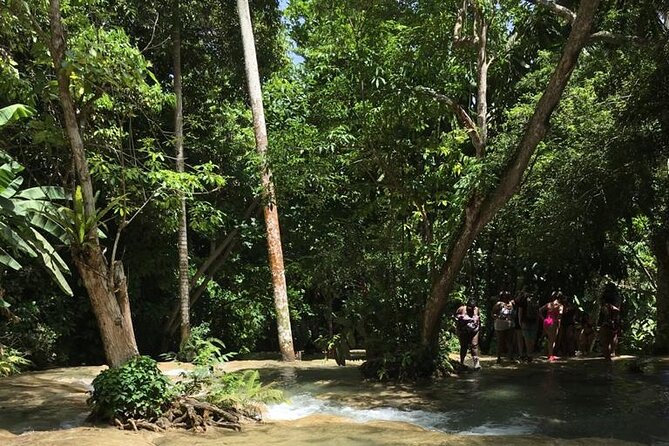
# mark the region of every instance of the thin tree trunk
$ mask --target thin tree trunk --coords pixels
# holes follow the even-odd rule
[[[466,254],[476,237],[497,212],[516,192],[521,182],[523,175],[538,144],[545,135],[552,112],[558,104],[582,49],[590,37],[590,31],[599,0],[582,0],[560,60],[526,128],[523,136],[507,169],[503,174],[495,190],[487,196],[481,197],[475,190],[465,210],[459,232],[449,250],[446,263],[442,267],[438,278],[434,283],[423,313],[421,336],[421,342],[425,348],[433,350],[437,344],[440,323],[449,295]]]
[[[282,250],[278,213],[276,204],[274,186],[267,160],[267,150],[268,144],[257,60],[248,0],[237,0],[238,11],[240,20],[245,60],[245,66],[252,109],[257,150],[261,161],[261,183],[263,195],[264,217],[265,218],[269,260],[274,291],[274,298],[277,322],[279,347],[284,361],[295,361],[295,355],[293,345]]]
[[[189,292],[188,255],[186,200],[184,194],[180,191],[180,204],[178,236],[179,291],[180,313],[181,318],[180,331],[180,345],[183,346],[187,341],[190,335],[190,309]],[[179,8],[180,4],[178,0],[175,5],[173,29],[173,57],[174,87],[176,103],[175,108],[175,135],[176,165],[178,173],[183,173],[185,169],[184,143],[183,132],[183,105],[181,59],[181,40],[180,29],[181,25]]]
[[[477,145],[475,141],[476,156],[480,158],[484,157],[487,143],[487,115],[488,111],[487,102],[487,90],[488,72],[489,64],[487,54],[487,29],[488,25],[485,16],[477,6],[475,14],[478,18],[478,29],[474,31],[477,33],[478,48],[477,61],[477,87],[478,85],[476,106],[477,112],[477,128],[479,136]]]
[[[228,259],[238,239],[241,231],[238,225],[220,242],[205,261],[200,267],[189,283],[190,307],[192,308],[206,289],[208,284]],[[165,344],[173,336],[178,327],[177,322],[180,312],[180,304],[174,307],[165,325]],[[255,199],[247,208],[242,218],[245,220],[257,211],[260,203],[260,199]],[[204,276],[201,284],[197,285],[198,281]]]
[[[653,349],[656,354],[665,354],[669,353],[669,240],[666,235],[656,235],[650,244],[654,255],[657,261],[656,290],[656,334]]]
[[[89,228],[84,245],[72,247],[72,256],[84,284],[88,292],[92,308],[98,324],[107,360],[111,367],[118,366],[138,354],[133,328],[129,312],[129,305],[124,304],[123,299],[127,299],[127,289],[125,280],[117,284],[109,278],[107,262],[102,253],[102,249],[97,236],[98,227],[95,223]],[[66,129],[77,177],[81,187],[86,217],[94,217],[96,213],[93,188],[81,135],[77,122],[74,104],[69,89],[69,74],[62,68],[66,49],[66,40],[61,18],[59,0],[50,0],[49,13],[51,34],[49,46],[57,78],[59,93]]]

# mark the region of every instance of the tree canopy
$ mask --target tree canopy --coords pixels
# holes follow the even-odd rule
[[[178,347],[179,295],[177,240],[183,198],[187,212],[190,324],[204,326],[232,351],[278,350],[276,320],[261,210],[268,204],[260,176],[269,165],[280,219],[288,298],[295,350],[365,348],[373,373],[430,374],[451,344],[453,328],[448,317],[466,298],[475,297],[486,316],[493,296],[503,290],[533,292],[545,301],[554,289],[571,296],[581,312],[596,316],[604,283],[615,282],[623,297],[624,349],[669,352],[669,237],[667,192],[669,145],[669,9],[664,1],[447,0],[354,2],[325,0],[249,1],[268,135],[267,159],[256,151],[239,20],[234,2],[177,2],[84,0],[44,1],[0,0],[0,108],[1,139],[0,202],[2,299],[22,323],[1,322],[0,342],[32,349],[44,335],[45,362],[71,363],[101,359],[105,342],[91,320],[96,304],[84,269],[95,245],[110,288],[141,352],[156,355]],[[175,144],[174,35],[175,23],[179,23],[183,119],[184,169],[176,168]],[[31,219],[7,203],[48,200],[42,216]],[[83,164],[73,145],[74,128],[81,139]],[[81,236],[68,239],[66,219]],[[76,223],[80,187],[83,221]],[[84,165],[90,173],[90,192],[85,187]],[[64,230],[48,232],[47,220]],[[45,273],[56,281],[36,284]],[[82,351],[78,339],[94,339]],[[114,279],[117,264],[124,275]],[[58,38],[66,45],[59,55]]]

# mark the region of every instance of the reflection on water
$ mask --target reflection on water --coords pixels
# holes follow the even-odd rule
[[[385,385],[363,381],[356,367],[333,367],[320,361],[303,362],[294,367],[272,362],[230,365],[260,369],[264,381],[274,380],[287,394],[289,402],[268,407],[267,424],[246,427],[241,434],[217,431],[198,436],[181,432],[136,434],[109,429],[71,428],[82,425],[87,412],[85,402],[90,383],[101,368],[77,368],[53,370],[0,379],[0,444],[6,445],[148,446],[207,445],[284,445],[296,446],[313,444],[346,446],[367,445],[492,444],[549,444],[557,439],[578,444],[611,444],[615,439],[654,445],[669,442],[669,362],[659,362],[643,374],[631,373],[625,360],[609,363],[599,360],[551,364],[539,363],[528,366],[486,367],[482,372],[445,380],[431,385]],[[10,435],[32,430],[43,431],[14,437]]]

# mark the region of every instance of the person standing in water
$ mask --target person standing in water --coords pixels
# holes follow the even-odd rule
[[[554,355],[554,351],[557,337],[559,332],[561,318],[564,310],[562,293],[554,291],[551,295],[551,300],[540,309],[540,313],[543,318],[543,329],[547,339],[547,353],[548,359],[551,363],[557,359]]]
[[[510,292],[506,291],[499,292],[499,301],[493,306],[492,313],[494,321],[494,327],[497,339],[497,362],[499,365],[502,361],[502,354],[506,354],[511,359],[512,337],[514,333],[513,326],[513,303]]]
[[[480,326],[480,312],[473,299],[469,299],[467,303],[458,308],[455,315],[457,325],[457,329],[460,346],[460,365],[464,368],[464,361],[468,350],[470,350],[473,362],[473,366],[475,370],[481,369],[479,358],[478,345]]]
[[[617,300],[617,290],[614,284],[608,283],[605,288],[602,298],[602,305],[599,318],[600,329],[599,334],[601,349],[603,354],[606,359],[611,359],[616,353],[620,328],[620,311],[619,307],[615,305]]]
[[[518,313],[522,335],[525,344],[526,358],[525,358],[528,362],[532,362],[532,356],[534,352],[538,330],[539,308],[537,299],[533,294],[525,293],[518,304]]]

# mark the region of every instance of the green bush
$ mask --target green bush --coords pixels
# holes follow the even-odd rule
[[[106,370],[102,372],[94,379],[93,384],[94,389],[88,402],[92,409],[91,419],[100,420],[110,420],[117,418],[122,420],[131,419],[154,419],[160,416],[169,404],[173,394],[169,381],[162,373],[153,359],[145,356],[138,356],[119,367]]]

